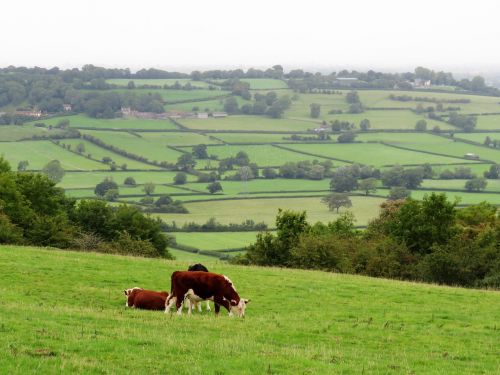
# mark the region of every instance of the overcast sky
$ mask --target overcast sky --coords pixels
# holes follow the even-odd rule
[[[351,0],[339,1],[297,0],[293,1],[253,0],[182,0],[178,1],[156,0],[87,0],[81,1],[61,0],[2,0],[0,28],[0,67],[8,65],[78,67],[87,63],[109,67],[129,67],[135,70],[144,67],[154,67],[189,71],[196,67],[266,67],[279,63],[287,70],[299,67],[401,69],[422,65],[437,69],[447,68],[453,70],[479,69],[500,67],[500,0],[452,0]]]

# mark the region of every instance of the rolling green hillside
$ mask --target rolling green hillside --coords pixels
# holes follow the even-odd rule
[[[0,305],[0,369],[7,374],[42,373],[63,373],[112,374],[116,373],[237,374],[362,374],[491,374],[499,372],[498,328],[500,301],[499,292],[461,289],[329,273],[269,268],[239,267],[217,262],[205,263],[213,272],[224,273],[232,279],[242,297],[251,298],[246,319],[230,318],[224,313],[216,319],[212,312],[180,317],[125,308],[122,289],[139,285],[147,288],[169,290],[171,271],[187,268],[188,261],[167,261],[33,248],[0,246],[0,287],[2,294]]]

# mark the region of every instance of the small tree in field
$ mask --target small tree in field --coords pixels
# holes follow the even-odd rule
[[[487,185],[487,180],[484,178],[473,178],[475,179],[467,180],[465,184],[465,189],[468,191],[481,191],[485,189]]]
[[[360,180],[359,179],[358,185],[358,189],[364,191],[366,196],[367,194],[376,192],[377,188],[377,180],[374,178],[368,178]]]
[[[84,143],[79,143],[76,147],[76,151],[81,154],[85,152],[85,147]]]
[[[333,193],[323,198],[322,197],[322,202],[328,206],[330,211],[333,211],[335,208],[337,213],[339,212],[339,208],[342,207],[348,208],[352,207],[352,202],[349,197],[348,194],[342,193]]]
[[[19,160],[18,167],[18,171],[26,171],[27,167],[29,166],[29,162],[26,160],[21,160],[20,162]]]
[[[418,120],[415,126],[415,130],[417,131],[421,131],[422,132],[427,130],[427,122],[424,120]]]
[[[223,191],[223,189],[220,183],[216,181],[217,182],[210,183],[212,184],[207,185],[207,190],[212,194],[217,193],[215,192]]]
[[[366,131],[370,129],[371,128],[371,124],[369,119],[363,119],[360,123],[360,128],[362,131]]]
[[[154,193],[155,188],[155,184],[151,182],[149,182],[144,184],[143,190],[145,193],[145,194],[149,196],[150,195]]]
[[[52,160],[43,167],[42,172],[48,176],[52,181],[57,183],[61,181],[65,174],[65,172],[61,165],[61,163],[57,160]]]
[[[395,186],[391,188],[389,196],[389,200],[396,200],[409,198],[412,192],[405,187],[403,186]]]
[[[136,184],[136,182],[134,178],[130,176],[126,178],[125,177],[124,184],[124,185],[135,186]]]
[[[187,177],[186,173],[180,172],[174,176],[174,184],[185,184],[187,181]]]
[[[310,106],[310,114],[311,118],[319,118],[321,110],[321,108],[320,104],[314,103],[313,102]]]

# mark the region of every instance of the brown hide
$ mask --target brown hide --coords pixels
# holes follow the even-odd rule
[[[169,298],[176,297],[176,308],[179,309],[184,299],[185,294],[192,288],[194,294],[204,299],[213,298],[215,305],[215,312],[218,313],[222,304],[229,312],[231,305],[235,306],[239,303],[240,299],[232,284],[222,275],[208,272],[198,271],[177,271],[172,274],[171,280],[172,290]]]
[[[133,290],[128,297],[127,303],[129,307],[134,307],[139,309],[154,310],[165,310],[165,302],[168,296],[168,293],[164,291],[160,292],[148,290]]]

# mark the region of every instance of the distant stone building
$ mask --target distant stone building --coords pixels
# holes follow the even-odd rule
[[[198,113],[197,114],[197,118],[200,119],[208,119],[208,113],[206,112],[200,112]]]
[[[72,105],[70,104],[63,104],[63,107],[64,111],[69,112],[72,110]]]
[[[223,118],[228,116],[229,115],[225,112],[213,112],[212,117],[215,118]]]
[[[466,153],[465,155],[464,153],[464,158],[472,160],[478,160],[480,159],[478,155],[473,153]]]
[[[42,116],[42,112],[39,110],[19,110],[14,113],[17,115],[24,116],[28,117],[39,118]]]
[[[414,83],[414,87],[430,87],[431,85],[431,80],[425,80],[417,78],[415,78]]]

